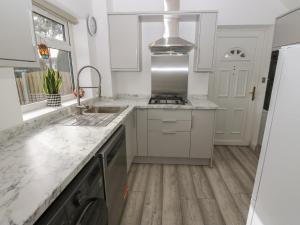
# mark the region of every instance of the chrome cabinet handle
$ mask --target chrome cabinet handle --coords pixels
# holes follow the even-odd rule
[[[170,131],[164,130],[161,132],[164,134],[176,134],[178,132],[174,131]]]
[[[175,123],[178,121],[175,119],[163,119],[162,122],[165,123]]]

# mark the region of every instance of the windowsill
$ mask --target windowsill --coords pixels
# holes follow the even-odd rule
[[[38,109],[26,112],[27,113],[23,113],[23,121],[26,122],[30,121],[31,120],[36,119],[40,117],[46,116],[47,114],[51,114],[52,112],[56,112],[60,110],[62,110],[66,108],[77,104],[77,99],[74,99],[70,100],[62,102],[62,106],[58,107],[45,107]],[[93,97],[89,98],[85,98],[81,99],[82,104],[83,103],[88,100],[92,99]]]

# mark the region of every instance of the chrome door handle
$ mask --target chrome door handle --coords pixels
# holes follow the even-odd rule
[[[255,86],[253,87],[251,92],[248,93],[251,94],[251,100],[254,101],[256,96],[256,87]]]

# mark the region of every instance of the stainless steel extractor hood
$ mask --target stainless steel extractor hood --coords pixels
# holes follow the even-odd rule
[[[194,46],[195,45],[179,37],[179,17],[176,15],[164,15],[164,33],[162,38],[150,44],[149,47],[152,53],[156,54],[167,53],[178,53],[185,54],[192,50]],[[164,0],[164,11],[179,11],[180,0]]]

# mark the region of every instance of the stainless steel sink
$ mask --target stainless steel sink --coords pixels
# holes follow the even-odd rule
[[[114,120],[118,115],[124,111],[127,107],[107,106],[92,106],[87,109],[83,110],[82,114],[71,115],[60,122],[62,124],[66,126],[91,126],[104,127],[106,126]]]
[[[101,114],[99,113],[108,114],[116,114],[116,113],[118,114],[125,110],[128,107],[119,107],[111,106],[113,107],[109,106],[93,106],[85,110],[83,110],[83,114]]]

